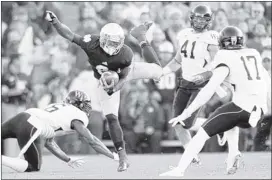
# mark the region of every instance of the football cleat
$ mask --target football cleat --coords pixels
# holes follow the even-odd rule
[[[197,165],[199,165],[197,166],[201,165],[201,162],[199,157],[198,156],[196,157],[192,160],[192,164]]]
[[[119,172],[126,171],[128,169],[129,165],[129,163],[124,161],[119,162],[119,165],[117,171]]]
[[[146,33],[153,23],[151,22],[147,22],[145,23],[140,25],[133,28],[132,29],[130,32],[130,33],[133,37],[139,41],[141,41],[145,39],[145,37]]]
[[[119,165],[117,169],[118,172],[126,171],[128,169],[129,165],[126,152],[125,153],[125,149],[120,149],[122,150],[118,151],[119,159]]]
[[[241,153],[238,153],[237,155],[231,158],[228,158],[227,161],[227,173],[228,175],[233,174],[235,174],[240,166],[241,157]]]

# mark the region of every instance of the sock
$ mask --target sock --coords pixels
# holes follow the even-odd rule
[[[112,140],[114,144],[116,151],[120,151],[125,148],[124,145],[123,131],[122,130],[119,122],[117,118],[117,116],[113,115],[107,115],[106,117],[108,122],[109,128],[109,133]]]
[[[229,157],[232,157],[238,154],[239,152],[239,127],[235,127],[225,132],[225,135],[228,143]]]
[[[176,125],[175,127],[175,131],[178,138],[181,142],[181,143],[184,148],[185,149],[192,138],[191,137],[191,135],[189,131],[190,130],[184,129],[185,128],[181,125]]]
[[[25,172],[27,170],[28,166],[28,162],[25,160],[19,158],[15,158],[2,155],[2,163],[3,165],[8,167],[18,172]]]
[[[210,138],[203,128],[200,128],[196,135],[195,135],[187,146],[184,153],[183,154],[180,160],[178,165],[178,169],[182,172],[184,172],[190,164],[192,162],[193,158],[197,156],[197,155],[202,149],[206,141]]]
[[[204,123],[207,119],[205,118],[197,118],[194,124],[190,129],[190,130],[194,131],[198,131],[199,129]]]

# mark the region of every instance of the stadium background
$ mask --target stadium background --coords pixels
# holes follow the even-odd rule
[[[92,98],[94,109],[91,118],[90,130],[98,137],[105,140],[110,140],[107,131],[107,126],[101,115],[99,107],[96,102],[94,92],[90,89],[96,85],[92,75],[92,71],[89,67],[86,55],[82,50],[58,35],[44,18],[44,10],[50,10],[56,13],[60,20],[74,31],[81,35],[89,34],[98,34],[101,27],[108,22],[115,22],[120,24],[127,34],[133,26],[151,20],[155,22],[148,34],[148,39],[164,65],[172,58],[176,51],[177,45],[177,36],[179,31],[184,28],[189,27],[188,14],[191,8],[198,4],[197,2],[86,2],[2,2],[2,34],[1,38],[2,80],[2,122],[29,107],[44,107],[50,103],[62,101],[68,91],[75,88],[85,90]],[[171,116],[171,105],[176,84],[176,78],[181,73],[171,74],[156,85],[151,81],[133,81],[122,90],[122,96],[120,108],[120,119],[128,145],[127,150],[132,153],[152,153],[182,151],[176,138],[172,128],[168,127],[167,122]],[[264,67],[271,73],[271,2],[201,2],[210,6],[214,12],[214,21],[212,29],[219,31],[226,25],[237,25],[246,35],[246,46],[257,49],[262,54]],[[93,153],[92,149],[86,145],[82,144],[77,135],[67,135],[56,140],[62,149],[70,154],[84,154]],[[254,139],[257,128],[240,131],[240,149],[245,152],[254,150]],[[135,40],[127,35],[126,42],[133,50],[135,54],[135,61],[142,61],[140,49]],[[226,147],[218,147],[216,138],[212,138],[207,144],[203,150],[208,152],[225,151]],[[14,140],[9,140],[3,146],[7,155],[16,155],[18,149]],[[104,141],[110,147],[110,141]],[[206,111],[207,117],[210,112]],[[147,110],[143,114],[143,109]],[[268,145],[270,141],[266,140]]]

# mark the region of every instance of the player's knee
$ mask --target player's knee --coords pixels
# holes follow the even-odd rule
[[[106,115],[107,123],[108,121],[109,125],[111,124],[118,123],[118,117],[117,116],[113,114],[108,114],[110,115]]]

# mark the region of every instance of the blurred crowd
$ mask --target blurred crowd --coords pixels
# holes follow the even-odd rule
[[[91,34],[98,34],[102,26],[109,22],[119,23],[124,29],[126,34],[125,43],[133,49],[135,56],[135,61],[143,61],[139,45],[128,33],[131,28],[149,20],[154,22],[147,35],[148,40],[157,53],[163,66],[167,64],[175,54],[178,46],[178,35],[181,30],[190,26],[189,15],[190,10],[200,2],[61,2],[18,2],[4,1],[2,5],[1,13],[2,17],[1,55],[2,63],[2,122],[29,107],[37,107],[42,108],[50,103],[62,101],[69,90],[80,89],[89,94],[93,102],[94,111],[91,120],[90,130],[99,138],[110,139],[105,122],[100,108],[92,91],[92,87],[97,85],[93,77],[85,52],[78,47],[58,35],[52,27],[44,18],[46,10],[53,11],[63,23],[80,35]],[[128,151],[132,153],[162,152],[160,144],[161,140],[176,140],[174,130],[169,127],[167,122],[171,117],[171,107],[180,71],[166,76],[158,84],[150,80],[133,81],[126,85],[122,90],[120,110],[120,121],[124,131]],[[244,32],[247,47],[256,49],[261,53],[264,66],[271,75],[271,2],[205,2],[204,4],[210,6],[214,13],[213,30],[219,31],[227,25],[236,25]],[[79,138],[71,135],[65,138],[73,139],[72,143],[63,143],[62,147],[71,153],[86,152],[92,151],[80,145]],[[254,130],[241,131],[243,150],[252,150],[251,146],[245,143],[254,136]],[[214,151],[218,149],[216,141],[212,139],[208,146],[206,151]]]

